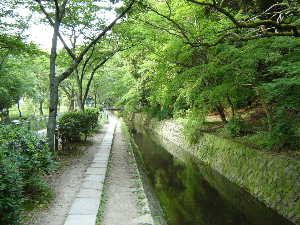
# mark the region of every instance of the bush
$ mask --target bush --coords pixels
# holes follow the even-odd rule
[[[230,120],[225,126],[226,131],[228,131],[230,136],[232,137],[236,137],[245,132],[246,131],[245,126],[244,120],[239,116],[238,116],[230,119]]]
[[[298,132],[299,119],[294,115],[289,115],[289,111],[282,110],[275,114],[273,118],[272,117],[273,122],[273,126],[272,129],[267,138],[268,144],[266,147],[269,149],[298,149],[300,145],[299,137]]]
[[[0,172],[1,170],[0,179],[0,224],[15,224],[20,218],[22,211],[21,205],[24,201],[23,190],[24,183],[23,183],[21,174],[18,166],[15,162],[19,161],[16,156],[8,157],[5,155],[10,151],[6,148],[2,148],[0,151]]]
[[[88,108],[83,112],[71,112],[64,115],[59,119],[58,124],[59,134],[62,139],[63,145],[66,144],[70,144],[68,143],[80,141],[83,134],[86,140],[87,137],[98,124],[98,120],[99,114],[98,110],[93,108]]]
[[[22,211],[22,204],[29,194],[33,198],[41,188],[41,181],[39,176],[45,173],[52,171],[56,165],[52,158],[50,151],[45,139],[43,139],[35,133],[21,127],[14,127],[10,126],[0,126],[0,200],[0,212],[1,216],[0,220],[0,224],[17,224]]]
[[[87,116],[87,119],[90,124],[91,122],[91,125],[92,129],[96,128],[98,124],[99,113],[98,109],[94,108],[86,108],[85,111],[84,111]]]

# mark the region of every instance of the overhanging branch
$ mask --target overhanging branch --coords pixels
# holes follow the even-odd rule
[[[251,20],[247,22],[242,22],[237,20],[230,12],[223,8],[214,3],[201,2],[194,0],[186,0],[188,1],[196,4],[205,6],[209,6],[217,10],[221,13],[228,17],[235,25],[238,28],[257,28],[264,25],[265,26],[271,26],[281,30],[291,30],[292,36],[299,37],[300,37],[299,31],[294,23],[288,24],[284,24],[280,22],[276,22],[272,20],[261,20],[254,22]],[[278,36],[286,36],[286,32],[281,34],[284,34],[282,35],[275,35]],[[291,9],[295,10],[297,10],[292,7],[290,7]],[[284,4],[287,5],[289,8],[289,4]],[[299,8],[298,11],[299,13]]]

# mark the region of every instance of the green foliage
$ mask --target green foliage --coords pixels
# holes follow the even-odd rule
[[[31,197],[31,201],[35,202],[36,195],[40,194],[41,196],[46,188],[45,184],[42,182],[40,176],[51,171],[56,167],[56,163],[53,161],[52,154],[50,153],[48,145],[45,140],[35,134],[37,133],[30,132],[26,129],[18,126],[14,127],[10,126],[0,126],[0,165],[1,169],[0,178],[0,194],[1,198],[0,205],[1,216],[0,221],[4,224],[17,224],[22,211],[22,203],[26,200],[29,194]]]
[[[86,132],[85,128],[88,128],[86,127],[88,123],[87,120],[86,122],[87,116],[82,112],[71,112],[62,116],[57,123],[59,131],[59,134],[63,141],[70,142],[74,141],[78,141],[81,139],[82,133]]]
[[[204,126],[205,120],[204,114],[200,111],[196,109],[194,109],[194,112],[189,112],[189,118],[184,125],[183,133],[185,137],[185,140],[187,144],[195,144],[199,143],[199,139],[202,135],[202,130]]]
[[[300,125],[299,110],[300,112],[300,80],[297,78],[279,78],[281,79],[276,79],[272,82],[267,84],[262,85],[260,88],[263,92],[268,103],[273,104],[273,114],[271,127],[269,135],[267,136],[265,144],[267,148],[273,149],[274,148],[289,148],[296,149],[300,146],[298,130]]]
[[[1,173],[0,176],[0,215],[1,213],[0,222],[2,224],[17,224],[18,221],[22,212],[21,206],[24,201],[23,190],[24,183],[23,183],[19,168],[17,164],[18,158],[14,155],[10,157],[6,157],[6,153],[10,151],[6,148],[1,147],[0,152],[0,169]]]
[[[87,116],[87,122],[88,120],[90,124],[91,122],[91,127],[93,130],[96,126],[97,128],[99,115],[99,110],[95,108],[85,108],[84,114],[85,113]]]
[[[172,114],[173,110],[170,108],[166,107],[156,112],[156,115],[159,121],[160,120],[168,119],[172,118]]]
[[[270,133],[267,137],[268,143],[266,147],[270,149],[298,149],[300,146],[299,135],[298,131],[300,122],[299,120],[293,112],[291,112],[284,110],[280,110],[282,111],[277,112],[275,116],[272,118],[273,124],[273,125],[272,129]]]
[[[63,141],[63,143],[67,143],[76,142],[80,141],[82,136],[84,135],[86,140],[87,137],[98,124],[98,120],[99,114],[98,109],[92,108],[87,108],[84,113],[80,111],[78,112],[70,112],[64,115],[59,119],[58,124],[59,134]]]
[[[245,126],[244,120],[239,116],[238,116],[231,118],[227,124],[225,124],[225,130],[228,131],[230,136],[232,137],[236,137],[240,135],[246,131]]]
[[[177,118],[182,118],[186,116],[186,112],[188,108],[188,105],[186,101],[186,98],[182,96],[179,96],[175,102],[174,105],[174,112],[173,112],[175,120]]]

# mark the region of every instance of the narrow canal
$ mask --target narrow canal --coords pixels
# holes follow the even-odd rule
[[[136,157],[141,158],[144,169],[146,175],[165,215],[167,224],[172,225],[224,225],[228,224],[235,225],[290,225],[294,224],[266,206],[248,193],[208,166],[204,165],[201,161],[178,146],[154,134],[147,133],[146,131],[141,132],[137,127],[132,128],[132,136],[139,149],[140,153],[135,153]]]

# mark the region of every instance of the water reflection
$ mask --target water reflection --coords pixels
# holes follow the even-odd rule
[[[133,135],[135,142],[139,146],[148,178],[167,217],[168,224],[173,225],[195,225],[199,224],[204,225],[224,225],[228,224],[245,225],[292,225],[293,223],[287,220],[266,206],[220,174],[204,164],[199,160],[176,145],[154,134],[146,133],[146,131],[140,131],[141,127],[136,129]]]

